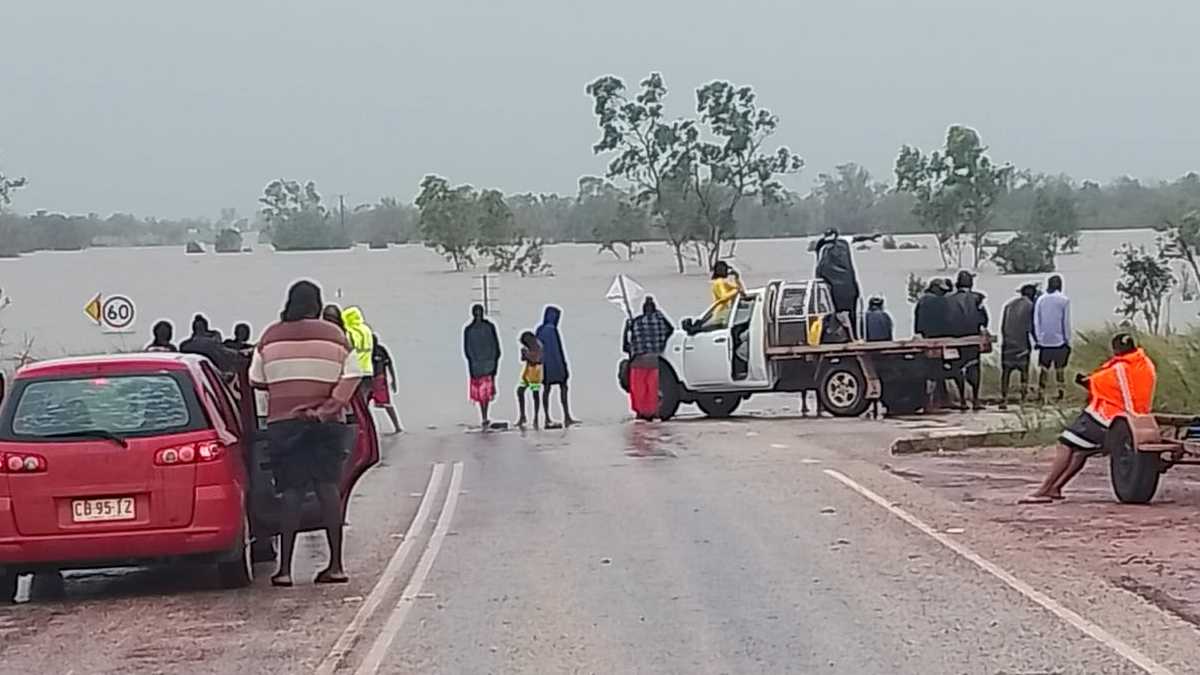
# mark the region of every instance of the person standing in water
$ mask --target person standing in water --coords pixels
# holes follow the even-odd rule
[[[373,337],[373,376],[369,401],[385,411],[393,427],[393,433],[398,434],[403,431],[399,418],[391,399],[391,394],[397,392],[397,380],[391,355],[376,333]]]
[[[489,409],[496,392],[495,381],[501,357],[501,348],[494,324],[485,318],[485,311],[483,305],[477,304],[472,307],[472,319],[463,330],[464,355],[467,362],[469,375],[469,399],[479,407],[482,432],[490,431]]]
[[[359,368],[365,374],[360,384],[359,392],[365,400],[369,399],[374,373],[373,359],[374,347],[374,334],[370,326],[366,323],[362,310],[356,306],[346,307],[342,312],[342,323],[351,345],[359,362]]]
[[[561,317],[561,309],[554,306],[547,306],[544,311],[543,323],[538,327],[535,335],[543,349],[543,365],[544,385],[542,393],[542,401],[547,429],[559,428],[559,424],[553,421],[550,406],[550,390],[558,386],[563,415],[563,425],[570,427],[578,422],[570,414],[568,381],[569,377],[569,369],[558,325]]]
[[[311,281],[298,281],[290,287],[280,321],[266,328],[254,350],[250,370],[251,385],[268,392],[267,435],[276,488],[283,493],[279,567],[271,582],[275,586],[292,586],[291,568],[306,493],[311,489],[319,501],[330,557],[329,565],[316,576],[315,583],[347,583],[342,554],[344,513],[338,487],[345,455],[353,441],[353,430],[340,421],[363,375],[345,333],[321,317],[321,290]]]
[[[150,352],[178,352],[177,348],[173,343],[173,325],[168,321],[163,320],[155,323],[152,329],[152,341],[145,347],[145,351]]]
[[[533,332],[525,331],[519,338],[521,346],[520,357],[523,365],[516,394],[518,399],[519,415],[517,426],[523,429],[527,421],[525,401],[525,390],[531,391],[534,412],[533,421],[533,429],[539,429],[541,406],[541,394],[544,379],[543,362],[543,347]]]

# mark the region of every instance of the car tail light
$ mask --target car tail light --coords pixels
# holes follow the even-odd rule
[[[161,466],[204,463],[214,461],[221,458],[224,453],[224,448],[221,444],[214,442],[203,442],[201,443],[189,444],[161,449],[155,454],[154,463]]]
[[[45,472],[48,466],[45,458],[39,455],[28,453],[2,453],[0,457],[0,473],[36,473]]]

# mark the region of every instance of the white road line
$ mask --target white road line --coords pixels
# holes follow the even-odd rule
[[[330,651],[315,670],[318,675],[332,675],[358,640],[365,624],[383,601],[384,597],[395,584],[399,575],[415,547],[419,534],[424,528],[431,512],[433,502],[440,489],[446,467],[444,463],[435,463],[418,509],[404,536],[403,541],[397,549],[367,598]]]
[[[826,474],[868,499],[1003,582],[1010,587],[1058,617],[1109,648],[1125,659],[1152,675],[1173,675],[1172,672],[1135,648],[1122,641],[1101,627],[1062,605],[1004,569],[982,557],[969,548],[940,533],[919,519],[838,471],[825,469]]]
[[[373,675],[378,672],[394,640],[401,628],[431,569],[452,521],[461,488],[463,469],[463,462],[456,462],[453,466],[448,493],[433,533],[400,599],[364,660],[356,671],[356,675]]]

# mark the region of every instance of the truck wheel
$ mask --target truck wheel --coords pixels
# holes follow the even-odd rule
[[[256,537],[251,546],[251,559],[254,564],[273,562],[277,559],[277,553],[274,537],[266,537],[264,538]]]
[[[232,589],[242,588],[251,584],[253,580],[252,545],[250,539],[250,527],[247,519],[243,524],[239,542],[235,549],[228,554],[228,558],[217,563],[217,569],[221,588]]]
[[[857,417],[865,412],[871,402],[866,398],[867,386],[866,379],[855,362],[844,362],[829,367],[823,374],[818,389],[818,396],[823,407],[836,417]]]
[[[733,414],[739,406],[742,400],[742,396],[731,394],[719,394],[715,395],[696,396],[696,404],[707,417],[714,418],[726,418]]]
[[[1114,492],[1121,503],[1144,504],[1150,502],[1155,494],[1163,467],[1161,457],[1157,453],[1139,452],[1134,447],[1132,431],[1125,419],[1116,419],[1105,436],[1105,449],[1110,453],[1110,477]]]
[[[884,382],[881,394],[881,400],[889,415],[910,415],[918,412],[925,406],[925,380],[893,380]]]
[[[670,367],[660,362],[659,371],[659,387],[660,395],[659,418],[664,421],[669,420],[675,416],[681,403],[683,393],[681,384]]]
[[[16,602],[15,597],[18,589],[19,575],[15,570],[0,570],[0,605],[12,604]]]

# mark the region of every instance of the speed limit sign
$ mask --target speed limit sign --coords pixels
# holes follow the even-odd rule
[[[102,329],[108,332],[126,332],[130,330],[134,323],[136,316],[136,309],[134,303],[129,297],[122,295],[113,295],[104,298],[100,308],[100,321]]]

